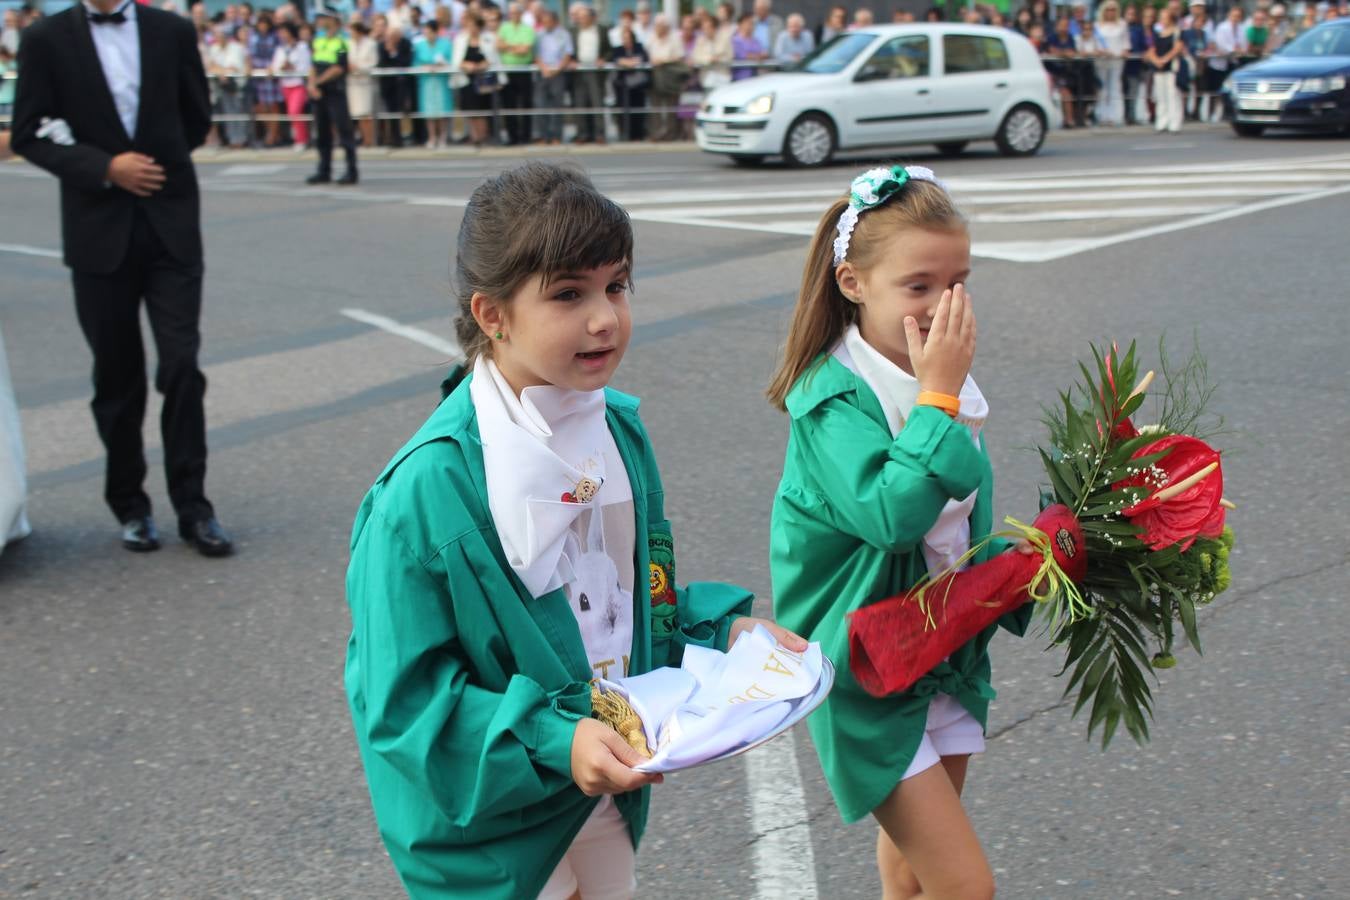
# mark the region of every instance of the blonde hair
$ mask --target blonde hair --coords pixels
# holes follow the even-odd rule
[[[847,195],[834,202],[820,220],[811,243],[799,295],[784,348],[783,359],[766,392],[771,404],[784,411],[787,394],[819,357],[841,339],[846,328],[857,319],[857,306],[843,295],[837,281],[833,247],[839,217],[849,205]],[[858,274],[864,274],[879,262],[889,237],[906,228],[946,232],[967,232],[967,224],[946,190],[934,182],[912,179],[880,206],[863,211],[848,243],[847,260]]]

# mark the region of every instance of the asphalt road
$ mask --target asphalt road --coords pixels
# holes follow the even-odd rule
[[[88,361],[60,260],[56,183],[22,164],[0,165],[0,318],[28,440],[33,536],[0,554],[0,897],[396,897],[400,890],[377,837],[340,686],[348,621],[342,586],[350,521],[366,485],[433,407],[447,352],[370,325],[372,315],[451,339],[447,276],[462,203],[480,178],[513,162],[510,156],[370,159],[356,191],[302,189],[306,163],[289,156],[222,157],[201,165],[208,261],[203,329],[212,453],[208,489],[240,549],[232,560],[203,560],[171,539],[159,554],[126,554],[101,500],[101,451],[88,411]],[[907,154],[949,179],[972,219],[977,258],[972,284],[982,327],[975,373],[990,400],[999,515],[1035,512],[1040,407],[1071,381],[1089,340],[1200,342],[1222,387],[1228,494],[1239,503],[1233,589],[1202,614],[1203,658],[1187,651],[1159,681],[1153,743],[1140,749],[1123,737],[1102,754],[1064,704],[1044,639],[997,638],[989,751],[972,766],[966,801],[998,877],[1001,898],[1347,897],[1347,713],[1347,423],[1350,142],[1318,137],[1239,141],[1223,131],[1057,136],[1036,159],[1007,160],[979,147],[957,161]],[[637,227],[636,336],[615,385],[638,395],[662,465],[683,578],[738,580],[768,597],[767,526],[787,425],[762,399],[800,277],[806,230],[867,159],[812,172],[740,169],[691,152],[613,152],[574,157],[634,212]],[[638,860],[643,898],[861,898],[877,896],[871,825],[842,826],[804,728],[739,760],[673,777],[655,792],[653,821]],[[173,522],[158,469],[148,484],[167,532]]]

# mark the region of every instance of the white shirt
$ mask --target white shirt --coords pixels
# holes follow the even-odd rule
[[[249,69],[246,51],[243,45],[237,41],[232,40],[212,45],[208,50],[209,61],[211,66],[227,74],[238,75],[248,74]]]
[[[134,138],[139,108],[141,72],[139,34],[136,18],[136,2],[129,0],[116,10],[122,12],[126,19],[124,23],[88,24],[96,51],[119,117],[129,138]],[[97,8],[85,3],[86,12],[91,15],[101,14]]]
[[[1114,22],[1099,21],[1095,27],[1097,37],[1110,56],[1117,57],[1124,57],[1129,51],[1130,47],[1129,30],[1124,21],[1118,20]]]
[[[1215,25],[1211,40],[1220,54],[1230,54],[1241,53],[1247,49],[1245,27],[1241,24],[1233,25],[1229,19]],[[1209,67],[1218,71],[1226,71],[1229,66],[1229,60],[1222,57],[1211,58],[1208,62]]]
[[[278,44],[272,63],[272,69],[277,72],[286,72],[285,67],[288,63],[292,69],[279,79],[279,84],[284,88],[288,87],[292,88],[304,86],[311,68],[311,55],[308,45],[298,41],[289,47],[283,44]]]
[[[594,66],[599,62],[600,40],[600,33],[597,25],[578,30],[576,41],[576,58],[578,63],[583,66]]]
[[[645,45],[651,64],[658,65],[679,61],[683,59],[685,54],[683,41],[679,33],[670,29],[664,37],[659,37],[654,32],[649,36]]]

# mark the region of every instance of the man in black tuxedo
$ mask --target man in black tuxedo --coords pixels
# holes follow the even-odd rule
[[[87,0],[29,27],[20,47],[12,142],[13,151],[60,178],[64,261],[72,271],[77,317],[94,357],[92,411],[108,456],[104,497],[122,525],[122,545],[135,552],[158,549],[159,539],[143,484],[146,470],[141,433],[148,390],[138,311],[144,300],[159,357],[154,386],[164,397],[161,426],[168,486],[182,538],[208,557],[228,555],[233,548],[203,491],[207,456],[203,399],[207,383],[197,364],[203,267],[198,188],[190,151],[203,144],[211,123],[208,89],[193,27],[187,19],[128,0]]]

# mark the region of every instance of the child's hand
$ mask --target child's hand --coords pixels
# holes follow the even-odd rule
[[[595,719],[587,718],[578,722],[571,748],[571,770],[573,780],[586,796],[625,793],[648,785],[663,782],[661,774],[635,772],[632,767],[644,761],[643,757],[635,750],[612,728]]]
[[[804,652],[808,646],[808,641],[768,619],[753,617],[740,617],[733,621],[729,633],[728,646],[734,645],[738,637],[743,633],[753,630],[756,625],[764,625],[781,645],[787,649],[797,652]]]
[[[961,283],[944,292],[931,322],[926,340],[915,317],[905,317],[904,324],[910,359],[915,375],[923,390],[958,396],[971,367],[976,343],[976,323],[970,300]]]

